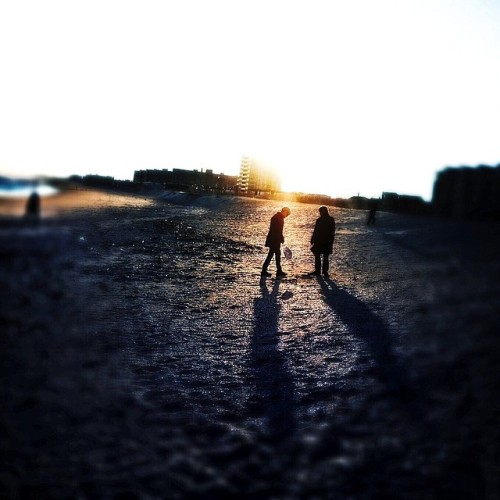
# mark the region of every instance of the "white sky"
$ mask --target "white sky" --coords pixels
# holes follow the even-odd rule
[[[430,197],[436,172],[446,166],[500,164],[500,3],[496,0],[243,0],[59,0],[0,0],[0,174],[23,176],[87,174],[111,175],[118,179],[131,179],[136,168],[211,168],[217,173],[238,174],[242,154],[256,157],[282,170],[284,189],[344,196],[379,196],[384,190]]]

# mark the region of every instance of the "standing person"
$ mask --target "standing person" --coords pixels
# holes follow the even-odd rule
[[[376,203],[372,203],[370,208],[367,220],[367,225],[374,225],[376,221],[377,204]]]
[[[262,266],[261,276],[272,276],[267,270],[273,256],[275,257],[277,271],[276,275],[277,277],[286,276],[281,267],[281,245],[284,241],[283,231],[284,225],[284,220],[290,213],[290,209],[287,207],[283,207],[280,212],[278,212],[271,218],[269,231],[266,238],[265,246],[269,248],[268,254]]]
[[[324,277],[329,277],[329,255],[333,253],[333,246],[335,235],[335,221],[333,217],[329,215],[327,206],[321,206],[319,209],[320,216],[316,221],[314,230],[311,239],[311,250],[315,257],[315,270],[311,275],[320,275],[322,270]]]
[[[37,191],[33,191],[30,195],[27,201],[25,214],[27,218],[34,222],[37,222],[40,216],[40,208],[41,204],[40,197]]]

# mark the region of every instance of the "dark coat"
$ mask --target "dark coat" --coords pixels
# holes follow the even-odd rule
[[[277,212],[271,219],[269,231],[265,242],[265,246],[275,249],[279,249],[282,242],[284,242],[283,230],[284,224],[284,217],[281,212]]]
[[[335,221],[333,217],[328,214],[323,214],[316,221],[315,226],[311,240],[312,245],[311,250],[314,254],[333,254],[333,246],[335,235]]]

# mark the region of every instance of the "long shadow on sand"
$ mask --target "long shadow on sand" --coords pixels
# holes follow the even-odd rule
[[[324,301],[331,308],[350,331],[365,343],[375,363],[380,379],[386,386],[387,390],[393,394],[400,402],[407,403],[415,399],[416,395],[402,361],[394,352],[392,348],[391,334],[385,322],[370,309],[367,305],[345,290],[339,287],[329,279],[318,277]]]
[[[254,377],[256,391],[252,413],[259,417],[265,419],[267,427],[266,431],[272,439],[279,439],[293,434],[295,427],[295,404],[293,380],[287,365],[286,356],[279,349],[279,337],[278,328],[281,306],[278,300],[280,281],[276,279],[270,291],[266,282],[262,280],[260,284],[261,296],[254,299],[254,325],[250,342],[251,367]]]

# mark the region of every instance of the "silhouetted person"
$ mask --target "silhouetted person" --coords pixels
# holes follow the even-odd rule
[[[33,191],[28,198],[26,206],[26,217],[33,221],[38,221],[40,214],[40,209],[41,203],[39,194],[35,191]]]
[[[316,221],[314,230],[311,239],[311,250],[315,257],[315,271],[311,274],[316,275],[320,275],[322,270],[324,276],[328,277],[329,265],[329,257],[333,252],[333,246],[335,235],[335,221],[333,217],[329,215],[327,206],[321,206],[319,209],[320,216]]]
[[[376,221],[377,204],[372,204],[371,208],[370,208],[367,220],[367,225],[374,225]]]
[[[280,212],[278,212],[271,218],[269,231],[264,245],[270,249],[262,267],[261,276],[271,276],[267,269],[274,255],[275,258],[277,271],[276,276],[286,276],[281,267],[281,245],[284,241],[283,231],[284,225],[284,220],[290,213],[290,209],[287,207],[283,207]]]

